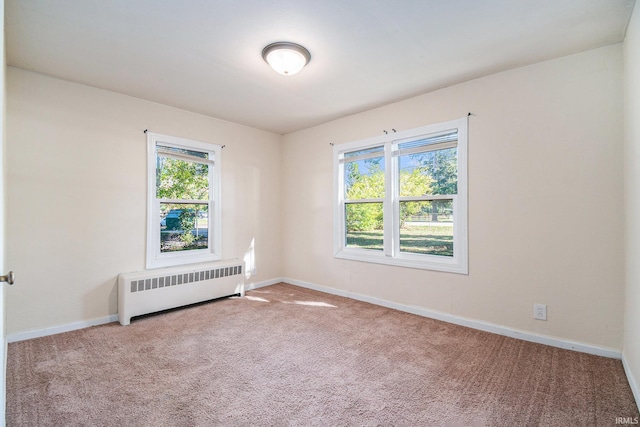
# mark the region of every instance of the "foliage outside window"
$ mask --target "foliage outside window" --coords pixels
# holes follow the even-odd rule
[[[149,157],[149,182],[147,268],[181,264],[219,259],[220,224],[219,187],[220,146],[147,132]]]
[[[467,118],[419,128],[380,137],[334,146],[335,183],[335,226],[334,247],[335,257],[420,268],[467,273],[466,150]]]

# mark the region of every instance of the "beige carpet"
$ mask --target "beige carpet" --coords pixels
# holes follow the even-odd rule
[[[32,340],[8,344],[7,419],[8,426],[118,426],[383,425],[592,426],[616,425],[616,417],[639,417],[621,362],[503,337],[289,285],[281,284],[248,292],[247,297],[222,300],[159,315],[142,318],[125,327],[112,324]]]

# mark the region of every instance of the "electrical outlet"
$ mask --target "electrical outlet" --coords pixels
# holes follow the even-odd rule
[[[546,321],[547,319],[547,306],[544,304],[534,304],[534,319],[542,320]]]

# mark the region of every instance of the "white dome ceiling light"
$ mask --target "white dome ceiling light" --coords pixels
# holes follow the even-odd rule
[[[284,75],[293,75],[299,72],[309,63],[311,56],[308,50],[302,46],[291,42],[277,42],[268,45],[263,49],[262,54],[263,59],[278,73]]]

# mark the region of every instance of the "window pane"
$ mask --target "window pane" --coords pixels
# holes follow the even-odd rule
[[[177,159],[164,157],[160,153],[157,157],[156,178],[156,197],[167,199],[183,199],[208,200],[209,196],[209,165]]]
[[[175,204],[171,203],[160,203],[160,252],[172,252],[208,248],[208,223],[209,219],[208,204],[204,203]]]
[[[346,243],[346,247],[351,247],[378,250],[383,251],[383,203],[350,203],[345,205]]]
[[[446,256],[453,257],[453,205],[452,200],[435,200],[433,201],[407,202],[400,202],[400,252],[406,252],[424,254]]]
[[[399,186],[400,196],[440,195],[457,194],[457,148],[454,147],[446,149],[407,155],[399,157]]]
[[[344,167],[345,197],[347,200],[368,199],[383,198],[385,193],[385,171],[385,166],[384,157],[376,157],[374,158],[350,162],[346,162]]]
[[[356,151],[349,152],[344,154],[345,159],[351,157],[363,156],[364,155],[378,153],[383,156],[384,150],[384,146],[380,146],[378,147],[369,148],[365,149]]]
[[[169,151],[180,154],[184,154],[205,159],[209,158],[209,152],[204,152],[185,149],[176,147],[160,145],[156,145],[156,152],[159,150],[164,150]]]
[[[456,142],[458,139],[458,132],[456,129],[455,131],[442,135],[421,137],[421,138],[412,140],[407,142],[398,144],[398,149],[401,150],[432,145],[435,144],[450,142]]]

